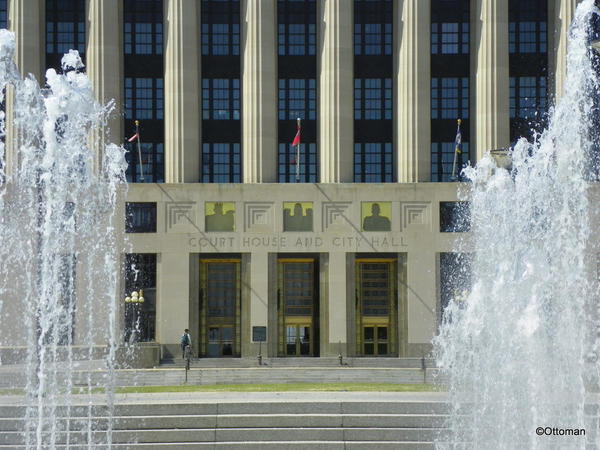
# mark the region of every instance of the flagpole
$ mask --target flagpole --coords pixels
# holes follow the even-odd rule
[[[455,148],[453,164],[452,175],[452,180],[455,181],[456,179],[456,174],[457,158],[459,150],[458,145],[458,144],[455,140]],[[462,119],[457,119],[458,128],[457,133],[458,136],[458,130],[460,130],[461,120]]]
[[[296,182],[299,182],[300,178],[300,147],[301,143],[299,142],[296,146]],[[297,124],[298,130],[300,130],[301,124],[301,119],[297,117]]]
[[[137,139],[137,148],[139,157],[140,173],[140,181],[142,182],[144,181],[143,166],[142,159],[141,146],[141,142],[139,131],[139,120],[135,120]]]

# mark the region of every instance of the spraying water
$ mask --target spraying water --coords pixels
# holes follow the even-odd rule
[[[80,72],[83,67],[77,51],[72,51],[63,58],[61,75],[51,68],[46,72],[47,88],[41,89],[33,77],[22,79],[14,63],[15,45],[14,34],[0,29],[0,91],[12,89],[14,139],[12,143],[13,151],[6,155],[3,138],[0,144],[0,212],[0,298],[3,306],[0,339],[25,346],[24,376],[27,381],[27,399],[24,443],[27,448],[52,448],[59,444],[112,445],[112,427],[110,422],[102,424],[102,432],[90,419],[74,438],[68,431],[74,426],[69,421],[73,404],[73,372],[76,362],[100,360],[108,376],[103,384],[111,409],[117,336],[116,310],[119,244],[114,222],[117,199],[123,190],[125,163],[122,148],[111,144],[99,150],[90,140],[90,132],[101,133],[110,109],[95,102],[89,79]],[[0,134],[4,137],[4,112],[0,117]],[[87,389],[89,396],[95,386],[88,378]],[[92,418],[91,400],[87,415]]]
[[[512,171],[497,168],[489,155],[464,174],[473,183],[466,198],[471,202],[471,238],[458,244],[457,251],[472,251],[472,289],[465,302],[453,301],[447,309],[439,337],[434,342],[439,363],[447,375],[452,406],[450,443],[439,443],[438,448],[461,448],[455,444],[469,442],[468,448],[514,449],[519,448],[585,448],[585,438],[574,436],[537,436],[536,427],[584,429],[585,375],[585,357],[590,348],[588,313],[596,297],[592,280],[595,270],[590,238],[590,218],[588,157],[591,150],[590,123],[599,82],[590,59],[589,39],[591,18],[595,11],[593,0],[584,0],[577,9],[570,33],[565,93],[551,113],[548,127],[533,144],[521,139],[512,151]]]

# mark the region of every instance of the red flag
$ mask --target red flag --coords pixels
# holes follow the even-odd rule
[[[296,146],[300,144],[301,142],[301,128],[300,123],[298,123],[297,128],[297,132],[294,139],[292,143],[292,146]]]
[[[127,140],[127,142],[134,142],[138,140],[139,138],[139,133],[136,132],[132,137]]]

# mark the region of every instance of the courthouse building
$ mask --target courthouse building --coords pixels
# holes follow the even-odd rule
[[[131,338],[131,324],[139,315],[141,327],[132,338],[160,344],[165,358],[176,354],[182,329],[188,328],[201,357],[255,357],[260,350],[267,357],[312,356],[418,357],[429,351],[447,300],[469,288],[468,255],[453,252],[457,236],[468,236],[469,224],[458,198],[453,169],[475,162],[491,149],[500,149],[544,124],[545,112],[563,90],[567,28],[574,13],[576,0],[1,0],[0,22],[16,33],[18,67],[40,79],[47,67],[58,67],[62,52],[79,49],[100,101],[116,100],[117,112],[110,123],[112,140],[128,147],[127,233],[130,248],[124,255],[123,295],[142,289],[145,303],[121,303],[123,330]],[[301,148],[292,147],[299,118],[301,122]],[[455,153],[458,118],[462,140],[460,153]],[[136,133],[135,120],[140,120],[139,142],[125,142]]]

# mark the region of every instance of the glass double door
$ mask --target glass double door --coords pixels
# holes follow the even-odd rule
[[[279,333],[278,356],[318,356],[318,290],[315,282],[317,266],[314,258],[297,258],[295,259],[278,259],[278,315]]]
[[[214,259],[212,260],[201,260],[200,269],[201,290],[200,295],[200,315],[199,352],[200,356],[209,357],[240,357],[240,330],[241,316],[240,298],[241,294],[240,265],[240,259]]]
[[[356,259],[356,290],[357,294],[356,311],[356,330],[357,354],[361,356],[398,356],[398,333],[397,329],[398,317],[397,291],[396,284],[396,271],[397,263],[395,259]]]

